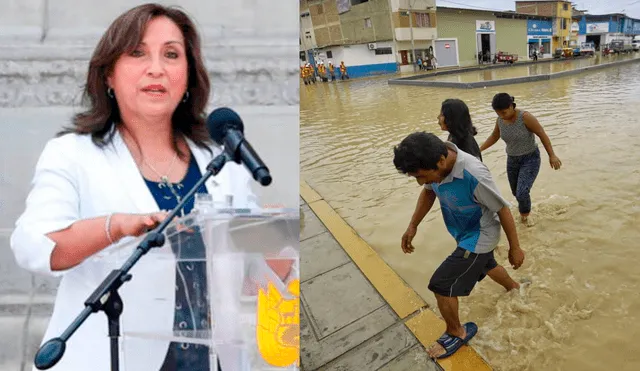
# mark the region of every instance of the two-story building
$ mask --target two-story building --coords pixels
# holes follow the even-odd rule
[[[593,42],[597,50],[602,46],[608,44],[614,40],[622,40],[630,44],[634,36],[640,35],[640,20],[629,17],[621,13],[613,13],[615,14],[592,15],[587,14],[580,16],[578,38],[578,42]]]
[[[391,14],[396,54],[396,60],[399,66],[400,72],[412,71],[418,58],[424,59],[435,46],[434,42],[437,37],[436,9],[435,0],[389,0],[391,5]]]
[[[577,37],[576,26],[572,34],[573,14],[573,7],[571,1],[557,0],[551,0],[549,1],[516,1],[516,12],[520,13],[543,16],[552,18],[551,50],[571,46],[572,36],[574,41]]]
[[[332,61],[337,66],[342,60],[347,65],[350,78],[368,76],[410,70],[414,69],[416,57],[424,57],[427,50],[433,47],[433,41],[437,37],[435,0],[300,0],[301,47],[301,58],[312,63]]]

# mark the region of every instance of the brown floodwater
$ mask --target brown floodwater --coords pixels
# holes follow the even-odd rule
[[[444,139],[447,134],[440,131],[436,120],[442,100],[454,97],[462,99],[469,105],[480,143],[492,132],[496,116],[489,104],[494,94],[505,91],[515,96],[518,107],[531,112],[545,128],[564,167],[558,171],[551,170],[546,153],[538,140],[543,160],[540,173],[532,190],[533,212],[537,224],[529,228],[518,224],[519,239],[526,254],[525,264],[517,272],[509,267],[505,234],[496,251],[498,261],[517,279],[529,278],[533,283],[519,292],[506,293],[499,285],[486,278],[477,285],[471,296],[460,301],[461,321],[475,321],[481,329],[470,344],[498,370],[640,370],[640,355],[635,339],[640,333],[640,246],[640,64],[633,63],[548,81],[469,90],[387,85],[387,77],[301,86],[300,156],[302,177],[319,192],[410,286],[435,308],[435,300],[427,288],[430,275],[455,247],[455,242],[446,229],[437,203],[420,226],[414,242],[417,250],[409,256],[402,253],[399,243],[413,212],[420,188],[414,180],[397,173],[392,162],[392,148],[411,132],[422,130],[434,132]],[[504,144],[500,141],[482,155],[504,196],[514,204],[512,211],[517,216],[516,201],[509,191]],[[564,62],[534,68],[560,68]],[[574,66],[588,62],[574,61]]]
[[[598,55],[589,58],[573,59],[566,59],[556,62],[525,65],[514,65],[507,67],[468,72],[458,74],[434,76],[427,81],[468,83],[503,79],[510,78],[543,75],[550,74],[607,63],[629,59],[640,58],[640,53],[634,53],[632,54],[613,55],[605,57]]]

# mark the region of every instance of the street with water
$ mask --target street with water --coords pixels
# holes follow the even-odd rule
[[[543,125],[564,167],[556,172],[549,166],[548,157],[539,141],[543,161],[540,173],[532,191],[534,227],[518,226],[519,239],[526,254],[525,264],[517,271],[507,268],[514,278],[529,278],[533,283],[519,292],[505,293],[503,288],[488,279],[479,283],[469,297],[460,300],[460,320],[477,322],[480,330],[470,344],[497,370],[640,370],[640,358],[634,338],[640,331],[640,296],[639,248],[640,191],[640,63],[631,63],[550,80],[467,90],[447,88],[389,85],[388,80],[399,75],[300,86],[300,143],[301,175],[410,286],[436,311],[435,299],[427,287],[430,276],[456,245],[446,229],[437,203],[419,227],[413,255],[405,255],[400,248],[400,240],[413,212],[420,189],[415,180],[398,173],[393,165],[393,147],[411,132],[426,130],[446,138],[437,123],[441,102],[450,97],[466,101],[478,133],[476,140],[480,144],[489,136],[495,125],[496,115],[491,106],[491,98],[499,91],[513,95],[518,108],[531,112]],[[596,58],[521,66],[435,77],[444,81],[475,81],[561,71],[593,64]],[[509,191],[504,142],[500,141],[482,155],[504,196],[512,203],[512,214],[517,215],[516,201]],[[498,262],[508,267],[506,238],[504,234],[496,252]]]

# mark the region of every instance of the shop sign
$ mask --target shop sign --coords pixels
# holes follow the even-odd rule
[[[607,22],[600,22],[596,23],[587,23],[586,28],[586,30],[587,34],[602,33],[608,33],[609,31],[609,23]]]
[[[491,33],[496,31],[495,26],[495,21],[476,20],[476,32],[483,33]]]
[[[546,36],[551,36],[553,33],[553,25],[551,21],[535,20],[527,20],[527,34],[531,36],[533,35]]]

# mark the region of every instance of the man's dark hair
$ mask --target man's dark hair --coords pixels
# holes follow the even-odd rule
[[[447,157],[448,153],[448,149],[443,141],[433,134],[425,132],[416,132],[409,135],[398,145],[394,147],[394,164],[397,170],[403,174],[414,173],[421,169],[426,170],[438,170],[437,164],[442,156]]]

